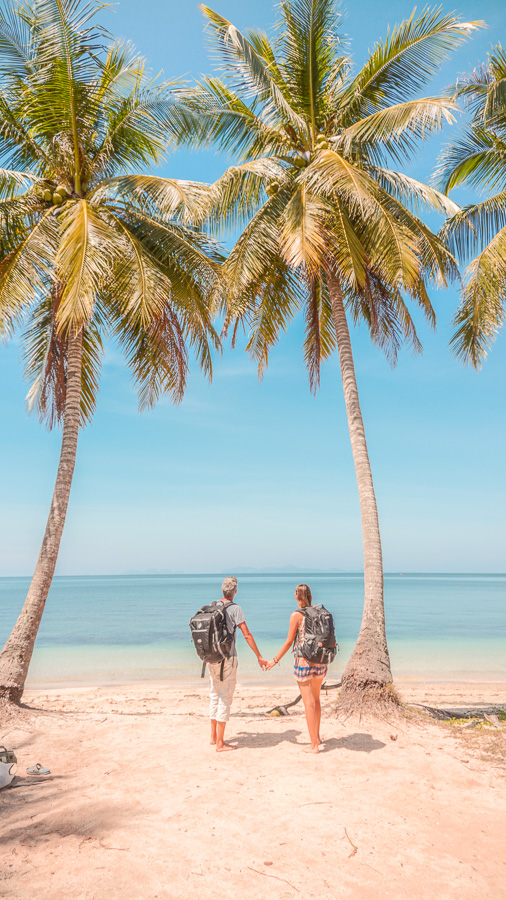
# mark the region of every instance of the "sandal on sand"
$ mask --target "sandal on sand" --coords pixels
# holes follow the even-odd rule
[[[45,775],[50,774],[50,769],[43,767],[39,762],[37,764],[26,769],[27,774],[32,775]]]

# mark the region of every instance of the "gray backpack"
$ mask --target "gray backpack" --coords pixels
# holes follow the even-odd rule
[[[333,616],[322,604],[315,607],[311,606],[296,610],[304,615],[305,633],[304,640],[300,642],[298,632],[294,644],[294,654],[303,658],[310,664],[328,664],[334,660],[338,647],[336,641]]]
[[[225,602],[215,601],[200,608],[195,615],[191,617],[189,624],[194,645],[198,655],[203,661],[201,677],[204,677],[206,663],[212,663],[221,662],[220,680],[223,680],[223,669],[225,660],[230,658],[235,629],[231,632],[229,631],[225,611],[234,601]]]

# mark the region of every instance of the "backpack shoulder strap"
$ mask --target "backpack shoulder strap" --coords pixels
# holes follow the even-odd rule
[[[225,613],[228,607],[235,604],[233,600],[230,600],[223,603],[223,609],[224,613]],[[234,636],[237,629],[237,625],[233,622],[233,632]],[[229,621],[225,616],[225,621],[227,625],[227,629],[228,627],[228,621]]]
[[[297,644],[299,640],[299,632],[297,627],[294,638],[292,646],[292,652],[294,652]],[[299,609],[292,611],[295,613],[300,613],[304,616],[302,617],[305,618],[305,608],[297,608]]]

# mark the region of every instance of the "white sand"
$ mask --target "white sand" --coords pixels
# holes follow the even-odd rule
[[[239,687],[227,736],[237,744],[237,751],[218,755],[209,744],[206,689],[137,685],[128,687],[86,688],[26,693],[25,702],[45,712],[27,713],[0,728],[0,742],[17,749],[20,779],[1,792],[0,897],[45,900],[186,900],[195,896],[204,900],[295,898],[374,900],[385,897],[436,900],[506,897],[506,803],[505,758],[506,730],[470,730],[426,721],[375,722],[339,721],[332,712],[335,693],[324,699],[324,752],[314,758],[301,752],[308,739],[300,704],[287,719],[257,715],[276,703],[294,699],[296,688]],[[433,705],[506,703],[506,684],[439,685],[401,684],[403,698]],[[38,761],[51,768],[51,777],[37,779],[26,775],[26,767]]]

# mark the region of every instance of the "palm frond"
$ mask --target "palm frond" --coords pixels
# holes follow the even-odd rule
[[[188,221],[200,221],[204,216],[208,207],[211,190],[208,185],[197,182],[179,180],[144,174],[130,174],[104,180],[88,195],[96,204],[109,200],[126,204],[135,204],[139,209],[155,213],[168,220],[176,216]]]
[[[480,22],[463,22],[450,14],[444,14],[440,8],[426,9],[418,16],[412,15],[388,32],[385,40],[377,42],[369,59],[350,84],[344,95],[340,119],[345,127],[353,121],[352,117],[361,116],[403,101],[417,92],[435,75],[444,60],[465,40],[484,23]]]
[[[22,241],[0,262],[0,336],[11,337],[15,328],[31,306],[39,299],[45,296],[48,286],[52,283],[54,265],[58,244],[58,230],[55,218],[48,211],[34,227],[26,231]]]
[[[20,193],[25,191],[37,181],[36,176],[29,172],[20,172],[16,170],[11,170],[0,168],[0,199],[12,198]]]
[[[305,131],[305,121],[293,108],[282,90],[278,86],[270,71],[269,62],[258,55],[253,46],[232,23],[205,5],[200,6],[208,20],[220,52],[219,58],[227,74],[232,80],[233,85],[264,105],[264,117],[273,117],[278,120],[288,122],[298,130]]]
[[[505,318],[506,281],[506,228],[502,228],[494,237],[487,246],[468,268],[461,303],[454,320],[456,330],[451,341],[452,348],[457,356],[463,361],[471,364],[478,369],[482,364],[493,341]]]
[[[303,267],[315,277],[320,269],[330,244],[324,222],[332,215],[332,208],[330,204],[311,194],[305,185],[301,184],[292,194],[285,208],[281,221],[280,250],[287,264],[296,270]]]
[[[304,303],[305,317],[305,335],[303,347],[304,355],[311,392],[315,394],[320,385],[320,375],[321,363],[331,355],[336,348],[336,340],[334,320],[326,283],[325,279],[319,277],[313,279],[308,283],[307,296]]]
[[[456,187],[465,183],[471,186],[503,190],[506,186],[506,142],[498,135],[480,128],[470,128],[455,142],[446,146],[440,155],[434,177],[434,181],[446,194]]]
[[[137,317],[132,320],[125,313],[122,303],[113,295],[109,295],[106,299],[111,325],[111,330],[125,356],[138,388],[139,406],[141,410],[152,407],[162,395],[167,394],[176,403],[180,402],[184,393],[188,369],[188,356],[182,330],[170,306],[166,304],[145,324]]]
[[[440,234],[441,238],[460,259],[466,259],[489,244],[497,233],[506,227],[506,192],[504,191],[480,203],[464,207],[444,224]]]
[[[59,281],[63,285],[61,299],[56,312],[56,320],[58,329],[65,333],[87,324],[92,320],[96,298],[111,274],[115,257],[121,258],[124,251],[124,243],[98,210],[85,200],[68,203],[60,219],[61,238],[55,262],[55,270]]]
[[[387,154],[399,161],[410,156],[413,152],[418,142],[428,138],[440,130],[444,123],[455,123],[455,118],[450,111],[458,109],[456,105],[444,99],[438,98],[423,98],[389,106],[385,109],[376,111],[357,121],[343,130],[332,142],[336,149],[343,148],[345,154],[349,156],[353,151],[355,145],[360,146],[362,152],[367,153],[368,147],[377,147],[383,155]]]
[[[277,342],[281,334],[286,330],[304,302],[304,291],[303,284],[293,271],[277,257],[272,259],[271,266],[264,269],[264,276],[255,293],[249,295],[244,300],[240,296],[234,306],[245,310],[239,317],[247,322],[249,330],[249,338],[246,348],[252,359],[256,361],[259,377],[262,377],[268,364],[270,350]]]
[[[68,337],[57,331],[56,324],[56,312],[61,296],[61,286],[54,285],[50,293],[34,308],[32,316],[22,339],[25,368],[25,376],[31,385],[27,397],[28,412],[37,412],[40,421],[46,423],[49,429],[62,424],[65,411],[67,368]],[[103,347],[101,333],[95,321],[84,331],[83,340],[81,409],[81,426],[91,421],[96,405],[98,390],[98,383]]]
[[[336,26],[339,17],[334,0],[282,0],[281,11],[284,26],[281,39],[284,61],[284,69],[287,74],[288,85],[292,95],[296,100],[298,109],[311,129],[313,140],[322,124],[323,112],[322,103],[328,80],[334,72],[335,60],[339,47]]]
[[[377,181],[381,188],[393,196],[401,203],[405,204],[418,214],[431,209],[449,216],[459,213],[460,207],[444,194],[429,186],[403,173],[380,167],[371,166],[367,169]]]
[[[284,129],[280,129],[270,122],[263,112],[250,105],[227,85],[217,78],[205,77],[191,90],[182,95],[183,105],[188,111],[189,118],[179,117],[173,130],[177,142],[194,147],[204,147],[213,145],[226,152],[233,151],[240,159],[257,157],[269,152],[289,152],[293,147],[293,140]]]
[[[17,10],[7,6],[0,9],[0,75],[5,79],[23,79],[33,72],[33,58],[32,37],[29,25],[24,15],[17,14]]]
[[[286,169],[274,158],[261,158],[239,165],[229,167],[219,179],[211,187],[206,215],[206,219],[215,230],[236,229],[244,226],[266,198],[265,190],[275,183],[280,187],[286,179]]]
[[[138,87],[128,95],[108,104],[105,127],[98,147],[94,153],[91,169],[91,177],[96,179],[111,177],[120,169],[132,170],[136,167],[160,162],[169,148],[172,138],[172,130],[178,115],[178,99],[173,90],[173,83],[169,82],[157,85],[156,89],[146,85],[141,73],[138,79]]]

